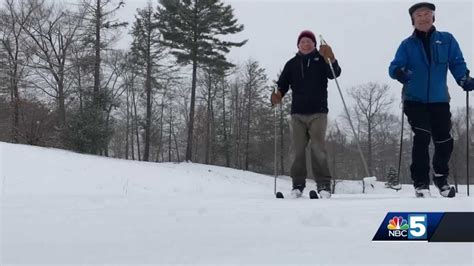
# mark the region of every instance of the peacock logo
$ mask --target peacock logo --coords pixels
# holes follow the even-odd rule
[[[408,226],[407,220],[400,216],[395,216],[390,220],[388,225],[387,226],[388,229],[391,230],[408,230],[409,228],[409,224]]]

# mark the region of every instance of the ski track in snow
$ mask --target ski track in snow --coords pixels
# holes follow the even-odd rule
[[[416,199],[411,185],[406,185],[398,192],[383,188],[383,182],[377,182],[375,189],[368,189],[366,194],[350,194],[361,190],[360,181],[346,181],[338,184],[335,195],[329,200],[310,200],[307,193],[316,186],[309,180],[302,199],[275,199],[273,192],[273,177],[235,169],[188,163],[144,163],[77,154],[66,151],[0,143],[0,172],[2,180],[0,265],[27,264],[57,265],[80,264],[86,265],[195,264],[272,264],[295,265],[301,264],[394,265],[414,264],[433,265],[474,265],[474,243],[454,243],[372,242],[371,240],[387,212],[474,211],[474,196],[468,198],[465,193],[466,187],[460,187],[462,192],[453,199],[440,198],[435,188],[431,189],[434,198]],[[278,189],[288,197],[291,183],[289,177],[278,177]]]

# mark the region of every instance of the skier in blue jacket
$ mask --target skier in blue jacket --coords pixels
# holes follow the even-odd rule
[[[403,84],[402,94],[403,98],[403,108],[414,134],[412,153],[411,174],[414,184],[416,196],[421,197],[430,196],[429,187],[430,180],[429,173],[430,169],[429,146],[432,138],[435,149],[432,163],[433,167],[433,183],[439,190],[441,195],[445,197],[455,197],[455,189],[448,184],[449,169],[448,164],[453,148],[453,140],[450,133],[451,127],[450,98],[447,85],[447,70],[449,70],[459,85],[466,91],[474,91],[474,80],[471,78],[458,43],[451,33],[437,31],[433,24],[435,20],[435,4],[423,2],[416,4],[409,8],[409,13],[415,29],[411,36],[403,40],[397,51],[394,59],[389,66],[389,76]]]

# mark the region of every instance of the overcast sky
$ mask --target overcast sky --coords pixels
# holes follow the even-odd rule
[[[315,32],[319,46],[319,34],[321,34],[332,47],[342,69],[342,73],[339,79],[346,101],[351,103],[347,92],[352,87],[372,81],[390,85],[391,93],[396,100],[393,111],[398,116],[401,111],[399,104],[401,85],[389,78],[387,69],[401,41],[412,33],[413,29],[407,9],[417,1],[382,1],[348,1],[304,1],[235,0],[226,2],[232,6],[239,23],[245,26],[244,31],[231,37],[232,40],[248,39],[248,43],[243,47],[233,49],[229,56],[230,60],[235,63],[244,62],[250,57],[255,59],[266,69],[269,79],[273,80],[284,65],[297,51],[296,42],[298,34],[306,28]],[[435,25],[438,30],[451,32],[459,42],[469,69],[474,69],[473,20],[474,8],[473,1],[434,1],[436,8],[435,16],[436,20]],[[330,117],[335,118],[343,112],[342,103],[334,81],[330,81],[329,89],[329,101]],[[456,84],[452,76],[448,74],[452,110],[465,106],[465,93]],[[126,7],[118,12],[118,17],[132,23],[137,9],[146,6],[147,0],[126,0]],[[124,34],[120,46],[127,47],[131,39]],[[152,1],[155,8],[157,0]],[[474,107],[474,101],[471,97],[471,101]]]

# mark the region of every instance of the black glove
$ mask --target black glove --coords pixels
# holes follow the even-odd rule
[[[403,67],[400,67],[395,70],[395,74],[396,78],[399,82],[403,84],[407,84],[410,80],[411,79],[412,71],[408,70]]]
[[[463,89],[465,91],[473,91],[474,89],[474,79],[468,75],[470,74],[468,72],[458,83]]]

